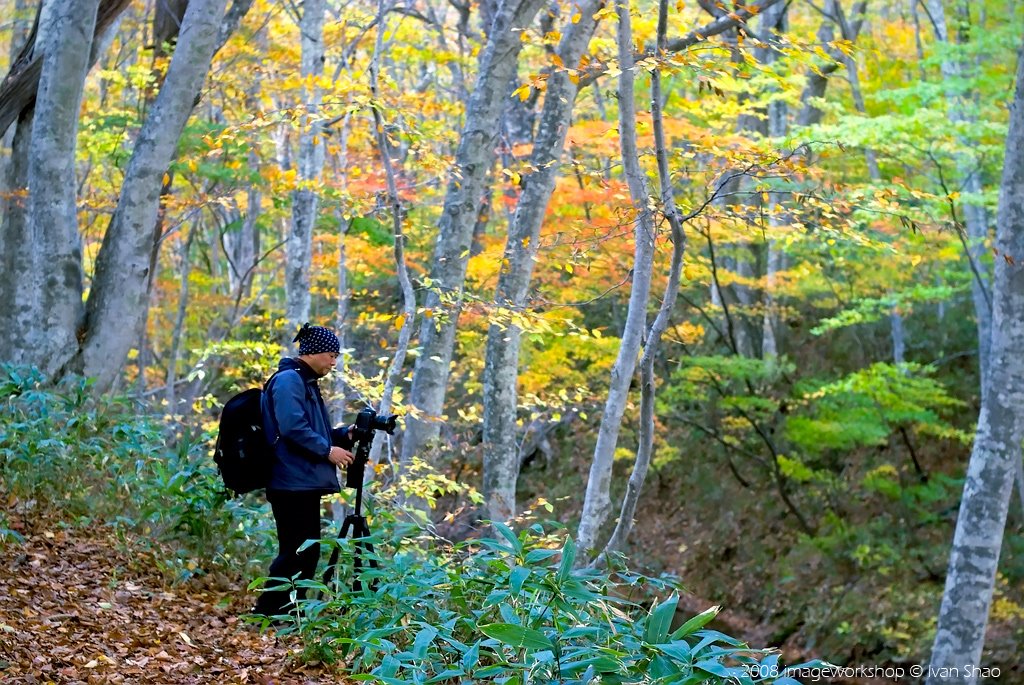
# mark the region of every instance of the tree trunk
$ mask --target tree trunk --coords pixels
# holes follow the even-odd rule
[[[0,85],[0,131],[4,131],[28,109],[32,106],[35,100],[45,52],[41,42],[30,35],[29,39],[34,47],[26,46]],[[101,0],[95,24],[95,34],[103,33],[119,17],[131,0]],[[52,7],[65,3],[46,0],[41,5],[42,14],[48,13]],[[46,20],[41,16],[37,26],[41,30]]]
[[[424,302],[425,316],[420,328],[421,351],[415,365],[401,458],[402,465],[407,465],[415,455],[426,456],[430,444],[437,441],[462,296],[473,228],[484,190],[486,176],[495,159],[499,117],[503,109],[509,81],[515,71],[522,42],[519,29],[530,24],[543,0],[506,0],[499,7],[480,60],[480,74],[466,109],[465,122],[445,198],[430,277],[431,287]]]
[[[532,171],[523,178],[522,190],[514,211],[504,252],[504,266],[499,277],[494,303],[502,322],[490,324],[485,355],[483,405],[483,491],[490,520],[506,521],[516,515],[515,494],[520,462],[516,439],[517,381],[521,329],[509,315],[525,308],[539,243],[540,230],[556,181],[565,141],[578,88],[565,71],[559,69],[550,73],[538,130],[530,160]],[[603,0],[586,0],[579,10],[581,19],[568,26],[557,52],[564,64],[571,67],[578,64],[591,39],[597,24],[593,16],[603,4]]]
[[[28,230],[40,252],[29,248],[32,256],[41,259],[33,264],[32,280],[21,285],[31,292],[39,308],[34,324],[26,332],[27,360],[49,376],[59,371],[74,355],[77,348],[77,333],[83,317],[82,302],[83,285],[81,243],[78,230],[75,158],[79,114],[98,8],[99,0],[70,0],[56,9],[50,29],[53,39],[44,58],[34,112],[28,172]]]
[[[782,352],[782,328],[780,324],[779,309],[776,293],[779,273],[785,269],[785,254],[774,236],[780,228],[790,223],[791,217],[782,212],[783,196],[773,192],[768,199],[767,218],[772,235],[767,239],[765,262],[765,285],[763,295],[763,313],[761,355],[763,359],[778,358]],[[789,107],[784,100],[778,99],[768,103],[767,135],[772,139],[781,143],[788,132]],[[788,5],[775,5],[764,14],[761,29],[765,32],[775,30],[781,34],[786,29],[787,19],[786,14]],[[769,64],[776,61],[778,53],[769,47],[764,52],[764,62]]]
[[[1019,408],[1024,404],[1024,360],[1019,353],[1024,347],[1024,174],[1024,46],[1018,56],[1015,95],[1010,114],[998,208],[992,313],[991,372],[986,378],[988,386],[982,393],[982,406],[958,516],[930,666],[929,685],[976,682],[976,673],[965,672],[965,667],[979,667],[1012,486],[1015,463],[1021,460],[1022,427]],[[935,669],[960,669],[955,677],[939,677]]]
[[[312,237],[317,215],[318,195],[316,188],[321,176],[324,160],[321,125],[319,118],[322,90],[317,82],[322,74],[324,53],[323,30],[325,7],[324,0],[304,0],[300,25],[301,39],[301,74],[304,82],[302,107],[303,111],[300,122],[298,161],[298,187],[292,194],[292,225],[287,244],[286,271],[286,318],[289,324],[289,331],[293,332],[309,320],[311,303],[310,274],[312,255]]]
[[[172,416],[177,415],[176,398],[177,367],[180,345],[183,334],[189,298],[189,281],[191,269],[190,250],[196,236],[200,231],[202,223],[200,216],[195,222],[181,248],[180,286],[177,313],[172,334],[172,339],[167,361],[166,388],[166,398],[168,410]]]
[[[29,36],[32,22],[28,13],[28,0],[15,0],[11,25],[11,42],[9,46],[9,63],[13,65],[26,46],[26,40]],[[7,190],[6,182],[8,165],[10,161],[10,155],[5,152],[12,147],[15,128],[9,128],[5,131],[0,131],[0,198],[4,195],[3,191]],[[4,209],[3,204],[6,200],[0,199],[0,210]]]
[[[2,214],[0,229],[0,300],[6,304],[0,308],[0,360],[20,364],[29,362],[27,355],[30,349],[24,338],[36,319],[38,293],[28,286],[34,279],[35,252],[45,247],[29,232],[26,197],[33,111],[30,107],[13,126],[11,154],[6,170],[5,186],[8,190],[0,199]]]
[[[153,241],[152,230],[156,220],[163,175],[174,155],[177,143],[209,68],[216,47],[226,0],[192,0],[187,11],[179,39],[162,87],[142,127],[126,171],[117,209],[106,232],[97,260],[95,277],[87,305],[87,328],[80,363],[85,374],[96,378],[95,390],[102,392],[113,385],[146,311],[146,292]]]
[[[639,164],[636,136],[636,117],[634,97],[634,72],[633,41],[628,1],[616,5],[619,23],[618,53],[621,72],[618,86],[620,142],[624,172],[636,214],[634,236],[635,243],[632,282],[628,311],[618,354],[612,369],[608,395],[603,412],[587,486],[578,534],[578,545],[581,552],[580,561],[598,544],[598,536],[611,510],[610,489],[614,453],[646,322],[646,310],[649,298],[654,253],[655,227],[647,202],[648,192],[645,175]]]
[[[398,342],[395,353],[389,366],[377,411],[381,415],[390,415],[394,392],[400,381],[413,331],[416,309],[416,299],[405,258],[403,224],[405,213],[398,190],[391,149],[386,132],[385,118],[381,108],[378,103],[372,110],[376,145],[383,166],[392,218],[396,272],[402,297],[402,309]],[[379,0],[377,20],[378,25],[374,51],[370,66],[371,92],[375,102],[379,103],[379,62],[384,51],[383,40],[386,9],[385,0]],[[372,442],[368,463],[373,466],[378,463],[383,444],[388,436],[380,436]],[[374,468],[368,468],[365,473],[366,480],[371,480],[374,474]]]
[[[52,32],[55,2],[50,0],[40,4],[31,30],[0,90],[0,102],[6,102],[9,96],[7,85],[31,64],[37,65],[32,98],[20,109],[12,109],[16,121],[13,126],[0,120],[0,130],[6,130],[11,139],[11,156],[7,163],[4,184],[5,193],[0,197],[3,213],[0,229],[0,300],[9,306],[0,307],[0,359],[19,364],[32,363],[31,348],[26,337],[38,319],[39,299],[33,285],[36,279],[37,265],[44,259],[36,253],[45,247],[30,226],[28,219],[28,193],[30,157],[35,97],[35,87]]]
[[[979,340],[979,369],[982,391],[988,386],[985,381],[989,371],[990,359],[992,303],[989,288],[990,277],[984,259],[987,250],[985,243],[989,236],[987,212],[978,200],[967,197],[963,203],[964,225],[955,227],[966,232],[966,257],[970,262],[975,277],[972,281],[972,294]],[[964,193],[978,197],[982,191],[982,180],[980,174],[980,161],[972,151],[970,141],[960,141],[966,149],[955,156],[959,185]],[[948,31],[943,0],[927,0],[926,6],[938,40],[948,46],[960,41],[961,33],[954,39]],[[947,95],[949,116],[952,121],[972,123],[975,117],[967,112],[966,101],[969,94],[955,91],[956,85],[951,85]],[[944,82],[948,85],[961,82],[968,75],[969,66],[958,59],[946,58],[941,62],[941,71]]]
[[[669,153],[663,125],[661,75],[659,68],[651,72],[651,94],[652,122],[663,213],[671,227],[673,246],[669,275],[664,296],[657,315],[648,332],[640,364],[641,376],[640,438],[633,470],[628,481],[618,520],[609,541],[595,563],[599,565],[604,564],[610,554],[623,550],[633,527],[633,521],[654,449],[656,379],[654,365],[660,346],[661,338],[668,325],[677,297],[680,275],[686,243],[681,219],[674,201],[672,181],[668,160]],[[663,53],[667,40],[667,0],[660,0],[657,30],[658,55]],[[646,203],[648,198],[632,198],[635,205],[640,200]]]

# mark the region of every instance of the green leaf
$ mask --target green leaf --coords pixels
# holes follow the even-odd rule
[[[475,668],[479,661],[480,643],[476,641],[462,657],[462,665],[466,672],[470,672]]]
[[[691,662],[691,654],[689,646],[685,641],[674,641],[669,643],[657,644],[656,648],[664,654],[677,661],[688,664]]]
[[[576,547],[571,536],[566,538],[562,551],[562,559],[557,574],[558,580],[563,582],[568,579],[572,571],[576,556]]]
[[[545,549],[534,549],[526,554],[525,561],[528,564],[535,564],[545,560],[559,553],[559,550],[543,548]]]
[[[693,665],[693,669],[698,669],[717,676],[728,679],[734,675],[731,669],[728,668],[719,662],[712,660],[704,660]]]
[[[421,659],[425,658],[427,650],[430,644],[438,634],[438,630],[432,626],[428,625],[421,629],[415,638],[412,651],[415,658]]]
[[[492,526],[507,540],[510,542],[514,551],[517,556],[522,554],[523,548],[522,543],[511,529],[506,524],[498,522],[492,522]]]
[[[508,623],[496,623],[480,626],[479,630],[484,634],[505,644],[516,648],[539,649],[555,649],[554,643],[541,632],[536,630]]]
[[[678,602],[678,595],[674,594],[666,600],[652,609],[647,619],[644,636],[644,640],[650,644],[660,644],[666,642],[671,624]]]
[[[524,583],[531,573],[530,569],[525,567],[517,566],[511,570],[509,581],[513,596],[514,595],[518,595],[521,591]]]
[[[720,606],[715,605],[687,621],[669,636],[672,641],[678,640],[691,634],[702,628],[714,618],[720,610]]]

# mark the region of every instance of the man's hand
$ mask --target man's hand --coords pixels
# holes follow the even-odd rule
[[[354,456],[352,452],[336,446],[332,446],[328,458],[331,463],[337,466],[346,466],[352,463]]]

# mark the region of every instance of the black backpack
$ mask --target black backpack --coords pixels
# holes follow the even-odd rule
[[[269,483],[276,439],[268,439],[263,426],[261,403],[263,390],[259,388],[250,388],[230,398],[222,409],[214,455],[214,459],[226,488],[238,495],[267,487]],[[267,382],[264,387],[268,387],[275,374]]]

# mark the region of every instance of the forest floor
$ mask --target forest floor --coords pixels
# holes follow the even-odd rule
[[[13,684],[72,683],[159,683],[166,685],[209,683],[302,684],[345,681],[315,665],[305,665],[297,658],[302,646],[296,637],[279,637],[239,618],[253,598],[239,588],[210,589],[191,584],[169,587],[143,556],[131,554],[109,532],[90,530],[71,530],[54,527],[0,549],[0,682]]]

